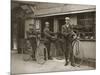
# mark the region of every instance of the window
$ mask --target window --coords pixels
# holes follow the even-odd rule
[[[96,35],[95,28],[96,27],[95,20],[95,12],[89,12],[85,13],[81,13],[77,15],[77,24],[78,24],[76,28],[76,30],[78,33],[80,37],[80,39],[89,40],[95,40],[95,33]],[[75,28],[74,27],[74,29],[75,29]]]

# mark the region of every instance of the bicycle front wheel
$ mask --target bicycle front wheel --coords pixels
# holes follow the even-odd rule
[[[72,45],[73,45],[73,51],[75,64],[78,66],[82,65],[84,57],[84,53],[82,49],[80,49],[81,45],[79,40],[75,40]]]
[[[39,44],[39,45],[36,50],[35,56],[37,63],[42,64],[46,63],[45,62],[44,50],[45,48],[43,44]]]

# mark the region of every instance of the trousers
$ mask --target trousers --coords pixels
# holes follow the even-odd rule
[[[35,53],[37,46],[36,38],[34,37],[30,38],[29,37],[30,44],[31,42],[32,50],[32,58],[35,58]]]
[[[74,56],[73,52],[72,41],[70,41],[66,39],[65,44],[65,48],[66,46],[65,51],[65,57],[66,63],[67,63],[69,59],[71,63],[74,64]]]

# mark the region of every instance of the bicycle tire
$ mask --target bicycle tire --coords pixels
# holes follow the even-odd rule
[[[24,49],[22,51],[22,57],[24,61],[27,61],[31,59],[32,57],[31,58],[32,52],[32,48],[30,44],[29,45],[29,40],[25,40],[24,47]]]
[[[81,64],[82,65],[84,58],[84,54],[83,50],[80,49],[81,45],[80,46],[80,41],[79,40],[75,40],[72,45],[73,47],[73,51],[75,64],[76,64],[79,68]]]
[[[46,63],[45,62],[44,57],[45,59],[44,54],[44,48],[45,48],[43,44],[39,44],[39,45],[36,50],[35,55],[35,56],[37,63],[42,64]]]

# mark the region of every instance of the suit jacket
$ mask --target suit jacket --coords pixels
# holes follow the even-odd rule
[[[50,40],[52,37],[52,35],[50,34],[54,33],[50,31],[49,28],[44,28],[43,33],[44,33],[44,37],[46,40]]]
[[[30,38],[36,38],[37,32],[34,30],[30,30],[32,31],[27,31],[27,37]]]
[[[73,40],[73,36],[76,35],[73,31],[73,29],[71,25],[68,26],[68,27],[65,25],[62,26],[62,31],[61,32],[63,36],[63,38],[69,40],[69,41]]]

